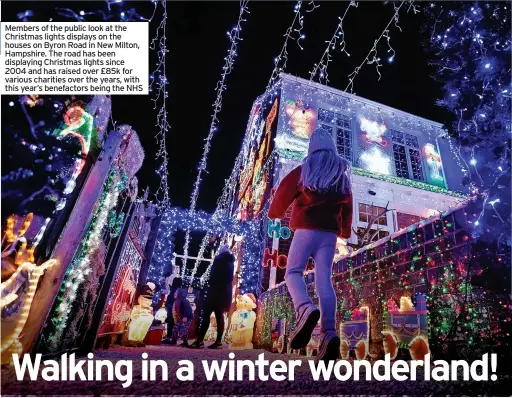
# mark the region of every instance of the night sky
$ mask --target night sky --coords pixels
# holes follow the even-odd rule
[[[214,89],[230,43],[226,33],[237,21],[240,3],[233,1],[225,2],[169,1],[168,6],[168,64],[169,94],[168,105],[171,128],[168,139],[168,147],[170,158],[170,181],[172,205],[187,207],[203,148],[203,140],[208,134],[215,95]],[[250,12],[244,25],[233,72],[228,76],[218,132],[214,138],[208,162],[209,174],[204,175],[197,208],[212,211],[226,179],[229,175],[242,140],[252,104],[256,97],[263,93],[273,68],[273,59],[279,54],[284,40],[283,35],[293,19],[295,2],[249,1]],[[380,81],[373,65],[364,66],[355,82],[355,94],[435,121],[444,122],[446,115],[434,102],[440,95],[440,86],[429,77],[429,66],[422,49],[420,28],[423,22],[422,14],[407,13],[404,5],[400,19],[401,32],[391,24],[391,42],[396,52],[393,64],[387,64],[387,46],[384,39],[379,47],[379,56],[383,59],[382,77]],[[344,90],[348,81],[347,76],[363,59],[394,13],[393,6],[382,2],[359,2],[359,7],[350,9],[343,24],[349,57],[337,50],[329,67],[330,86]],[[286,72],[306,78],[314,63],[319,61],[322,53],[348,3],[335,1],[317,2],[321,6],[310,13],[304,13],[303,51],[291,40],[288,46],[289,58]],[[158,183],[155,171],[155,132],[156,114],[149,96],[114,96],[113,101],[113,118],[119,124],[126,123],[132,125],[139,135],[146,152],[146,158],[142,169],[138,174],[140,189],[149,186],[153,193]],[[71,21],[56,15],[55,6],[70,7],[76,12],[105,9],[105,2],[24,2],[10,2],[2,10],[2,21],[19,21],[15,14],[30,9],[34,11],[33,21]],[[152,6],[150,2],[126,2],[111,6],[114,14],[135,7],[140,15],[151,16]],[[156,21],[150,25],[150,36],[156,25]],[[308,2],[304,2],[303,9],[309,9]],[[91,16],[88,20],[95,21],[97,17]]]

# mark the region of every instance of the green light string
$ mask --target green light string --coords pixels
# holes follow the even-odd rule
[[[91,270],[89,266],[92,257],[101,243],[101,236],[105,226],[108,224],[108,215],[110,210],[116,205],[120,192],[126,188],[128,181],[127,174],[116,169],[110,172],[104,184],[102,193],[98,201],[94,212],[78,252],[67,269],[56,300],[56,308],[51,319],[53,326],[53,331],[48,338],[49,346],[53,350],[58,348],[62,336],[68,319],[77,298],[77,292]]]
[[[436,193],[443,194],[463,199],[468,199],[467,195],[444,188],[418,181],[398,177],[374,172],[355,167],[351,168],[353,174],[392,183],[415,188]],[[300,161],[304,158],[305,154],[301,151],[280,148],[276,148],[275,152],[287,159],[291,160]]]

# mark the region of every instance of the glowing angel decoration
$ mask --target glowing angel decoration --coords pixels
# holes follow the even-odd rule
[[[429,143],[424,146],[424,152],[426,156],[428,165],[429,165],[431,172],[431,178],[441,180],[443,179],[441,172],[441,166],[442,164],[440,155],[436,151],[434,145]]]
[[[23,350],[19,338],[27,320],[31,306],[37,287],[39,279],[43,274],[45,270],[53,266],[58,262],[53,258],[38,266],[34,262],[34,251],[39,239],[40,234],[37,234],[33,245],[27,248],[28,243],[24,235],[32,222],[33,214],[29,213],[20,224],[16,232],[16,216],[9,216],[2,241],[2,245],[7,247],[2,251],[2,276],[0,306],[1,310],[1,363],[11,363],[13,354],[21,355]]]
[[[85,164],[87,156],[89,152],[91,144],[93,132],[93,117],[85,111],[80,106],[76,105],[69,108],[64,116],[64,120],[67,127],[59,133],[59,138],[61,139],[69,135],[78,139],[81,146],[81,155],[76,158],[74,171],[67,183],[63,194],[66,195],[70,193],[74,190],[78,176],[79,176]],[[87,123],[87,129],[82,133],[78,131],[78,130]]]
[[[365,139],[370,143],[376,143],[380,145],[384,146],[388,143],[382,137],[387,130],[386,126],[384,124],[380,124],[374,121],[371,121],[362,116],[360,118],[360,127],[361,131],[365,132]]]

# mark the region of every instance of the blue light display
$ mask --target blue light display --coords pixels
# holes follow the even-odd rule
[[[240,294],[251,293],[256,293],[264,239],[261,232],[260,223],[256,222],[239,221],[229,216],[225,217],[209,214],[203,211],[191,212],[187,209],[175,208],[168,208],[163,214],[157,241],[148,276],[148,280],[159,284],[166,273],[170,274],[171,260],[174,249],[173,236],[177,229],[195,231],[202,231],[221,236],[232,234],[243,237],[243,250],[238,279],[239,283]]]
[[[444,96],[437,103],[453,113],[453,119],[447,125],[451,149],[455,156],[464,175],[464,182],[476,199],[467,210],[478,217],[474,224],[474,236],[484,240],[510,244],[511,219],[510,214],[511,194],[510,190],[511,168],[510,162],[511,150],[511,44],[510,34],[511,26],[509,2],[437,2],[426,5],[425,12],[428,18],[424,31],[426,39],[425,47],[435,71],[434,77],[443,83]]]

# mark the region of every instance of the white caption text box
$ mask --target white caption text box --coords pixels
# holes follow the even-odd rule
[[[19,22],[1,24],[0,68],[0,94],[148,94],[148,63],[149,47],[148,22],[61,22]]]

